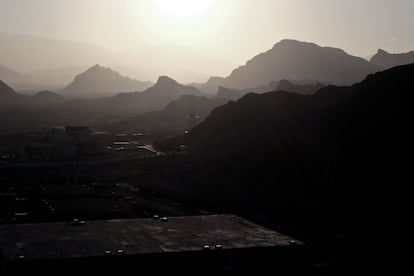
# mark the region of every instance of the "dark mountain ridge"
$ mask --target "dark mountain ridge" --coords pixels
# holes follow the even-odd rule
[[[370,61],[374,64],[375,64],[384,68],[384,69],[388,69],[396,66],[410,64],[410,63],[414,63],[414,51],[411,51],[407,53],[391,54],[381,49],[379,49],[377,53],[372,57]]]
[[[44,107],[49,105],[53,105],[61,103],[65,101],[65,98],[53,92],[49,91],[42,91],[32,96],[28,95],[24,95],[20,94],[15,91],[9,86],[7,84],[0,80],[0,98],[1,100],[0,105],[3,109],[7,108],[9,110],[13,110],[14,108],[35,107]]]
[[[322,88],[327,86],[317,81],[291,81],[283,79],[279,82],[275,81],[271,82],[267,85],[263,85],[258,87],[247,89],[242,90],[232,89],[220,86],[217,93],[213,98],[221,98],[235,101],[239,99],[245,95],[249,93],[263,94],[264,93],[274,91],[283,91],[292,92],[304,95],[311,95],[318,91]]]
[[[275,91],[285,91],[292,92],[304,95],[311,95],[315,93],[327,85],[325,85],[317,81],[311,83],[295,84],[294,82],[286,80],[281,80],[278,85]]]
[[[188,95],[183,95],[180,98],[169,103],[165,109],[161,111],[156,111],[144,114],[106,126],[100,127],[104,130],[112,132],[134,133],[146,133],[158,135],[168,135],[172,136],[176,135],[180,135],[191,129],[196,125],[202,122],[210,113],[215,107],[225,104],[228,100],[220,99],[211,99],[204,97]]]
[[[312,236],[315,232],[351,234],[353,240],[357,238],[354,233],[380,231],[381,226],[391,221],[398,210],[396,203],[407,188],[403,180],[410,167],[408,156],[410,126],[409,105],[412,100],[414,63],[371,75],[362,82],[349,87],[328,86],[311,96],[281,91],[262,94],[249,94],[237,101],[216,108],[206,120],[184,136],[163,142],[165,147],[187,145],[189,152],[188,165],[178,171],[174,188],[202,201],[247,215],[281,221]],[[178,175],[190,175],[189,171],[197,173],[184,181],[178,181]]]
[[[231,88],[242,89],[249,87],[255,87],[275,80],[290,79],[307,79],[316,80],[323,83],[329,83],[342,85],[355,83],[364,79],[367,75],[381,70],[381,67],[373,64],[361,58],[349,55],[344,51],[340,49],[328,47],[321,47],[315,44],[296,41],[294,40],[282,40],[271,49],[254,57],[244,65],[234,70],[220,85]]]

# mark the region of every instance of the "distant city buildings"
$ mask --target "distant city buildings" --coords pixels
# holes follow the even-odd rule
[[[64,127],[53,127],[49,132],[25,134],[24,139],[18,143],[13,155],[15,161],[22,163],[72,162],[77,161],[127,160],[129,159],[157,157],[161,154],[152,148],[152,143],[160,137],[146,134],[137,133],[129,134],[112,134],[105,132],[92,132],[90,128],[85,126],[68,126]]]
[[[73,161],[80,157],[85,156],[96,155],[103,152],[103,147],[99,147],[99,144],[92,140],[91,131],[89,127],[77,126],[67,126],[69,127],[54,128],[49,132],[31,137],[21,146],[18,155],[18,161],[23,162],[48,162]]]

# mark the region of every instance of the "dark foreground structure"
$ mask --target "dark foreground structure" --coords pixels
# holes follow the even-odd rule
[[[142,272],[193,272],[201,274],[219,271],[239,272],[243,271],[269,271],[290,274],[306,273],[305,248],[302,243],[291,238],[232,215],[211,215],[207,216],[198,216],[143,219],[110,220],[96,221],[78,221],[53,223],[0,225],[1,271],[2,275],[46,275],[74,275],[88,273],[98,273],[118,275],[137,275]]]

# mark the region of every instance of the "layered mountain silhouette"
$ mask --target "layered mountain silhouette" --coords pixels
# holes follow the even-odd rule
[[[84,72],[76,76],[73,82],[71,83],[63,89],[62,94],[68,97],[75,98],[88,98],[92,97],[97,98],[111,95],[115,95],[121,92],[142,91],[153,85],[151,82],[142,82],[126,77],[121,76],[119,73],[108,68],[103,67],[99,65],[95,65]]]
[[[12,87],[17,91],[32,92],[31,94],[36,91],[44,90],[45,89],[50,89],[55,90],[58,88],[62,89],[63,87],[60,82],[54,80],[53,76],[47,77],[41,81],[36,74],[24,73],[20,73],[0,64],[0,80],[2,80]],[[66,81],[65,85],[69,83],[71,81]],[[49,76],[50,72],[44,73]]]
[[[211,77],[204,83],[192,83],[188,84],[195,87],[201,91],[206,94],[214,95],[217,91],[218,87],[220,87],[223,82],[225,78],[214,76],[216,77]]]
[[[215,109],[205,122],[194,129],[189,136],[195,145],[226,144],[236,136],[244,136],[243,143],[251,143],[248,138],[273,141],[280,139],[283,130],[288,130],[288,126],[293,124],[297,127],[301,126],[301,122],[312,120],[321,121],[334,119],[337,129],[339,125],[354,129],[370,117],[378,124],[391,121],[389,115],[395,116],[399,111],[401,99],[411,97],[407,93],[414,84],[409,80],[414,69],[414,64],[395,68],[369,76],[362,82],[349,87],[341,87],[329,86],[321,89],[315,94],[311,96],[282,91],[266,93],[261,95],[257,94],[248,94],[239,100]],[[346,123],[342,121],[336,121],[340,116],[346,119]],[[323,118],[318,118],[319,114],[324,114]],[[372,125],[366,128],[372,129]],[[362,117],[357,119],[358,115]]]
[[[325,47],[321,47],[312,43],[301,42],[293,40],[282,40],[268,51],[258,55],[247,62],[246,65],[240,67],[233,71],[220,85],[230,88],[243,89],[250,87],[256,87],[270,82],[276,80],[288,79],[303,80],[315,80],[324,83],[339,84],[337,85],[352,84],[358,82],[364,79],[367,75],[381,70],[381,67],[371,63],[362,58],[352,56],[340,49]]]
[[[349,87],[328,86],[311,96],[281,91],[262,94],[248,94],[236,102],[230,102],[213,110],[210,116],[188,134],[172,140],[165,141],[164,147],[186,145],[190,153],[186,158],[186,166],[178,167],[176,174],[168,175],[167,179],[179,179],[170,186],[176,191],[216,206],[258,218],[273,218],[310,233],[349,233],[354,238],[362,232],[370,232],[384,225],[385,221],[394,228],[393,219],[401,206],[395,205],[409,189],[403,179],[410,172],[409,153],[411,127],[410,104],[412,100],[414,65],[406,65],[368,76],[364,81]],[[186,174],[186,179],[178,178]]]
[[[61,103],[65,101],[65,98],[53,92],[49,91],[41,91],[36,94],[31,96],[27,95],[23,95],[18,93],[4,82],[0,80],[0,106],[4,108],[8,108],[9,110],[13,110],[13,108],[23,109],[26,107],[42,107]]]
[[[370,61],[375,64],[384,68],[384,69],[388,69],[396,66],[409,64],[414,63],[414,51],[411,51],[407,53],[392,54],[385,51],[381,49],[379,49],[377,53],[372,57]]]
[[[237,100],[249,93],[253,93],[260,94],[267,92],[276,91],[282,91],[293,92],[304,95],[310,95],[316,92],[326,86],[316,81],[294,81],[282,80],[279,82],[273,81],[268,84],[253,88],[241,90],[225,88],[220,86],[217,93],[213,98],[221,98],[231,100]]]
[[[139,92],[121,93],[116,96],[96,99],[82,99],[70,100],[50,91],[43,91],[31,96],[18,94],[11,88],[4,83],[1,83],[0,104],[0,111],[2,119],[0,126],[5,132],[8,128],[9,133],[15,131],[35,130],[39,128],[48,128],[57,125],[78,124],[94,126],[103,125],[140,114],[165,109],[168,104],[184,95],[202,96],[203,94],[194,87],[181,85],[174,80],[164,76],[159,78],[156,84],[143,92]]]
[[[226,103],[228,101],[224,99],[211,99],[204,97],[185,95],[176,100],[171,102],[164,110],[147,113],[103,127],[102,129],[111,132],[148,133],[158,135],[180,135],[202,122],[210,113],[215,108]]]
[[[47,104],[56,104],[61,103],[68,100],[64,98],[64,97],[54,92],[50,91],[42,91],[37,93],[31,97],[33,101],[36,101],[40,103]]]
[[[235,89],[231,89],[224,87],[220,86],[218,89],[217,93],[214,97],[214,98],[221,99],[227,99],[233,101],[235,101],[239,99],[246,94],[244,91]]]
[[[316,81],[316,82],[309,83],[295,84],[294,82],[286,80],[281,80],[278,85],[275,91],[283,91],[292,92],[304,95],[311,95],[318,91],[322,88],[326,86],[326,85]]]
[[[78,112],[87,112],[119,114],[120,115],[135,115],[152,111],[163,110],[171,101],[176,100],[183,95],[191,95],[200,96],[203,94],[197,89],[190,86],[185,86],[166,76],[161,76],[155,85],[142,92],[121,93],[115,96],[100,99],[84,100],[76,100],[59,107],[65,110],[70,110]]]

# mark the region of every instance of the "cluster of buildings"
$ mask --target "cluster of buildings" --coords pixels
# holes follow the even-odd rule
[[[91,131],[89,127],[79,126],[68,126],[66,127],[58,127],[54,128],[48,133],[29,136],[26,142],[21,145],[17,155],[18,162],[44,162],[67,161],[72,161],[76,160],[80,157],[94,156],[104,153],[105,146],[93,139]]]
[[[81,126],[68,126],[64,127],[56,127],[48,132],[27,134],[23,140],[16,147],[14,160],[21,163],[67,162],[76,161],[113,160],[126,160],[140,158],[149,158],[158,156],[161,154],[153,149],[151,145],[158,137],[149,136],[144,134],[140,135],[136,134],[110,134],[106,132],[92,132],[89,127]]]

